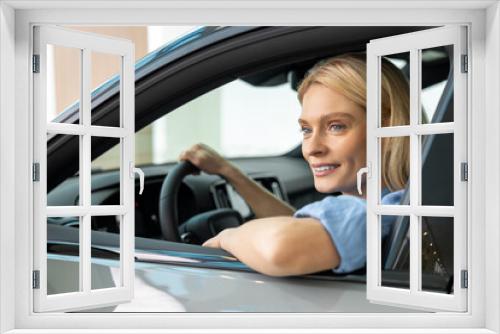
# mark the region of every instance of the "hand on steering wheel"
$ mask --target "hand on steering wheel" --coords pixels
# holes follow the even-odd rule
[[[179,160],[184,161],[188,161],[198,168],[206,173],[211,174],[216,174],[220,175],[224,177],[230,169],[234,167],[230,162],[225,159],[219,154],[209,146],[200,143],[192,146],[187,150],[182,152],[179,157]]]
[[[165,240],[177,242],[187,242],[191,238],[198,239],[202,242],[215,235],[226,228],[239,226],[243,221],[240,214],[236,210],[225,208],[198,214],[193,217],[184,225],[182,229],[194,229],[198,232],[185,239],[184,236],[190,233],[184,233],[182,239],[179,232],[178,205],[178,194],[181,183],[185,176],[192,174],[200,174],[200,169],[210,174],[217,174],[224,176],[233,166],[216,152],[208,146],[201,144],[197,144],[181,154],[180,159],[183,160],[168,173],[162,185],[160,194],[159,205],[159,220],[162,233]]]

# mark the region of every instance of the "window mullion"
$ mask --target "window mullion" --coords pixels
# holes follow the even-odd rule
[[[409,136],[412,134],[424,135],[441,134],[454,133],[455,126],[455,122],[445,122],[443,123],[417,124],[410,126],[399,126],[379,128],[375,129],[375,135],[380,138],[393,137],[398,137]]]
[[[413,214],[420,216],[447,217],[454,216],[457,210],[453,207],[439,206],[422,206],[414,207],[407,205],[377,205],[373,211],[378,215],[405,215],[405,216]]]
[[[123,205],[91,205],[88,211],[92,216],[102,216],[119,215],[123,215],[127,213],[127,208]]]
[[[90,293],[91,287],[91,227],[91,218],[89,214],[85,214],[81,219],[82,225],[80,228],[80,290],[86,293]]]
[[[420,289],[421,274],[420,269],[419,225],[420,220],[415,211],[418,207],[420,203],[420,186],[421,168],[419,150],[419,137],[415,131],[419,123],[420,105],[420,86],[421,80],[420,61],[421,55],[419,49],[412,49],[410,52],[410,126],[411,130],[410,141],[410,207],[411,211],[410,220],[410,292],[413,294],[417,293]]]
[[[83,49],[82,58],[82,72],[81,76],[82,80],[81,105],[82,111],[81,109],[82,124],[84,131],[83,140],[83,144],[80,150],[80,159],[82,176],[80,179],[82,183],[80,188],[81,190],[81,196],[83,200],[80,204],[86,209],[90,208],[91,202],[91,142],[90,132],[88,132],[90,126],[91,90],[90,84],[91,80],[91,51],[88,49]]]
[[[82,72],[81,76],[82,80],[81,103],[82,111],[81,109],[82,125],[84,130],[83,143],[80,152],[80,161],[82,166],[81,185],[82,205],[85,213],[82,219],[83,226],[80,229],[80,264],[81,268],[80,277],[81,287],[83,292],[90,293],[91,289],[91,218],[90,214],[91,198],[91,136],[89,131],[91,116],[91,50],[84,48],[82,54]]]
[[[125,129],[105,126],[87,125],[84,126],[79,124],[53,123],[48,123],[47,126],[47,133],[57,134],[74,135],[80,135],[89,134],[93,136],[115,138],[121,138],[127,135],[128,133]]]
[[[421,124],[417,124],[414,126],[415,132],[416,134],[421,135],[444,134],[450,133],[454,133],[455,123],[453,122],[446,122],[442,123]],[[420,107],[420,111],[422,110]]]
[[[420,276],[418,262],[418,257],[414,257],[418,252],[418,232],[419,228],[418,224],[419,220],[417,215],[413,214],[410,217],[410,293],[413,294],[418,293],[419,288]]]
[[[134,215],[133,211],[135,200],[134,176],[131,172],[130,168],[134,165],[135,155],[135,138],[134,131],[135,116],[133,108],[135,103],[134,74],[134,50],[132,49],[122,57],[122,61],[121,72],[123,80],[121,80],[120,112],[121,126],[125,131],[126,135],[121,139],[121,146],[122,154],[120,183],[121,203],[129,213],[120,217],[121,238],[120,243],[120,250],[121,278],[122,286],[129,288],[131,299],[133,295],[134,263]]]
[[[94,216],[123,215],[127,213],[127,208],[123,205],[92,205],[87,207],[83,206],[50,206],[46,208],[46,217],[62,217],[83,216],[87,214]]]

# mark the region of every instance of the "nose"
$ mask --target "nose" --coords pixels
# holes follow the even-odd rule
[[[313,132],[310,137],[304,140],[302,144],[302,148],[304,157],[313,156],[320,156],[326,153],[328,148],[326,141],[326,137],[324,133],[319,131],[317,132]]]

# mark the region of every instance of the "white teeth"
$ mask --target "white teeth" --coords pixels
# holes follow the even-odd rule
[[[314,167],[314,171],[319,172],[330,170],[337,168],[337,166],[335,165],[326,165],[328,166],[323,166],[315,168]]]

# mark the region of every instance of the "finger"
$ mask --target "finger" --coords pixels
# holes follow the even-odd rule
[[[212,237],[214,238],[209,239],[202,244],[202,246],[207,247],[215,248],[219,248],[218,243],[217,237]]]
[[[187,151],[182,151],[179,156],[178,159],[179,160],[188,160],[187,155]]]
[[[189,161],[194,164],[197,165],[198,163],[196,155],[190,150],[184,150],[179,157],[179,160],[184,161]]]

